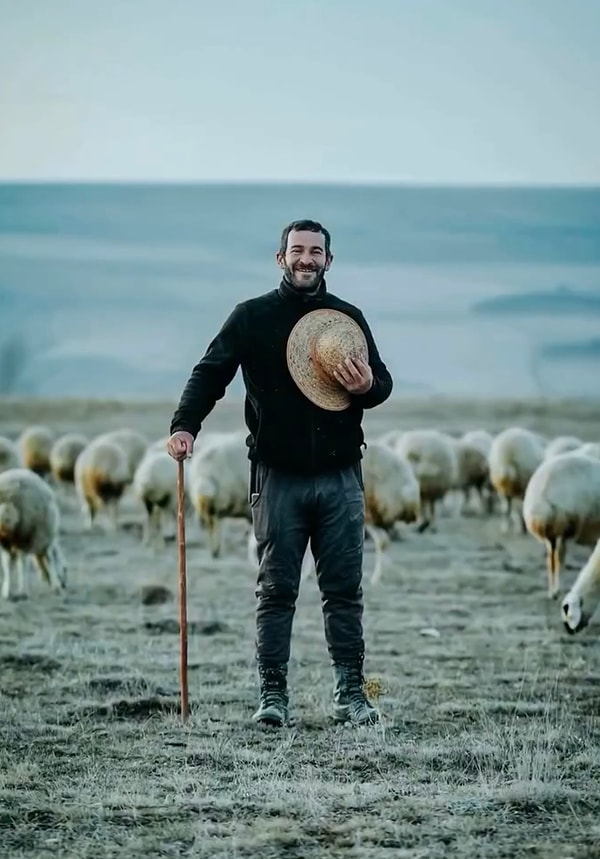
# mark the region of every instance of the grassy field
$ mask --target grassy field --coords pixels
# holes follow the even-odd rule
[[[176,597],[158,605],[144,605],[143,587],[158,583],[176,593],[177,560],[174,542],[158,557],[140,544],[141,511],[127,498],[118,537],[85,533],[74,498],[63,498],[63,546],[71,568],[68,590],[58,596],[33,579],[30,600],[0,604],[0,856],[5,857],[262,857],[338,857],[413,859],[524,857],[589,859],[600,856],[600,617],[581,636],[569,637],[562,629],[558,604],[546,599],[543,547],[527,535],[502,536],[498,518],[443,516],[436,533],[412,534],[391,546],[391,559],[378,586],[368,584],[374,556],[367,543],[365,593],[366,673],[382,682],[380,727],[359,730],[329,722],[332,678],[325,651],[319,599],[314,577],[303,583],[296,616],[290,670],[292,725],[280,732],[260,730],[249,721],[258,699],[253,653],[255,572],[247,564],[243,529],[230,525],[224,558],[212,560],[197,524],[188,525],[189,652],[192,717],[184,728],[178,717],[178,634]],[[395,427],[434,426],[450,430],[486,427],[494,432],[515,422],[552,435],[574,433],[587,440],[600,440],[600,405],[562,402],[532,403],[428,400],[390,403],[366,417],[371,435]],[[5,402],[0,402],[0,433],[14,437],[27,423],[44,422],[59,431],[76,429],[90,434],[127,424],[155,439],[167,433],[173,403]],[[241,405],[224,401],[207,422],[207,429],[240,426]],[[569,586],[586,551],[573,550],[562,588]]]

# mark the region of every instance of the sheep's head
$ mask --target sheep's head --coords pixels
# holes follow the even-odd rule
[[[575,582],[563,601],[561,607],[561,614],[566,631],[572,634],[579,632],[588,625],[600,601],[600,539],[587,562],[580,572]]]
[[[584,610],[583,596],[578,593],[569,593],[561,605],[561,612],[564,626],[567,632],[572,635],[579,632],[588,626],[591,616],[591,612]]]

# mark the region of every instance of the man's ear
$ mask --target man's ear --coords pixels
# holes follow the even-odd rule
[[[276,254],[276,261],[277,265],[281,268],[285,268],[285,258],[284,254],[279,251]]]
[[[333,261],[333,254],[329,254],[326,260],[325,269],[325,271],[328,271]]]

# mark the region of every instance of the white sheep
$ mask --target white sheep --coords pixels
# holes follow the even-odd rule
[[[409,462],[419,483],[420,489],[422,520],[418,527],[419,532],[426,530],[435,521],[435,505],[457,484],[458,466],[454,439],[446,434],[434,429],[418,429],[403,432],[393,447],[394,452]]]
[[[596,610],[600,601],[600,540],[599,538],[589,559],[579,573],[574,583],[562,602],[561,609],[562,618],[565,628],[570,634],[574,634],[587,627]]]
[[[56,440],[51,449],[50,454],[50,464],[52,476],[57,483],[73,484],[75,477],[75,464],[78,457],[90,441],[85,436],[75,433],[67,433]]]
[[[164,513],[176,518],[177,514],[178,492],[177,477],[178,471],[177,462],[164,450],[150,447],[135,472],[132,488],[135,496],[144,505],[147,515],[144,522],[143,543],[163,548],[165,543],[162,529]]]
[[[222,546],[221,521],[227,518],[242,519],[247,523],[251,522],[251,513],[248,495],[250,466],[248,458],[248,449],[245,443],[245,433],[236,431],[215,435],[198,446],[190,462],[189,477],[187,488],[190,500],[198,516],[201,525],[207,530],[211,555],[216,558],[221,554]]]
[[[59,590],[65,588],[67,571],[59,540],[60,515],[55,495],[51,487],[33,471],[25,468],[15,468],[0,473],[0,553],[4,575],[2,593],[4,600],[13,597],[13,578],[17,579],[16,596],[25,596],[27,592],[24,570],[24,555],[32,556],[44,580],[54,589]]]
[[[144,456],[148,448],[148,442],[146,437],[139,432],[130,428],[121,428],[114,430],[108,431],[96,437],[96,440],[106,441],[117,444],[124,452],[127,459],[129,471],[129,478],[128,482],[131,483],[137,468]]]
[[[575,452],[561,454],[542,463],[532,476],[527,487],[523,503],[523,516],[528,531],[546,545],[547,562],[548,596],[554,599],[559,593],[559,583],[561,567],[564,562],[568,540],[583,545],[593,545],[600,537],[600,462]]]
[[[462,511],[464,511],[469,502],[472,489],[478,493],[482,509],[488,513],[492,513],[494,508],[495,492],[491,484],[488,457],[494,437],[485,430],[471,430],[455,440],[457,463],[457,478],[456,487],[463,495]]]
[[[530,479],[544,458],[545,441],[536,433],[520,427],[509,427],[498,434],[493,440],[488,457],[491,483],[498,494],[505,502],[505,515],[504,530],[509,531],[513,525],[513,510],[514,502],[521,502],[524,496]],[[521,512],[519,512],[522,530],[525,534],[526,528]]]
[[[374,542],[375,550],[375,564],[371,578],[372,584],[380,580],[384,558],[384,551],[389,541],[389,534],[398,522],[412,523],[418,520],[421,510],[421,494],[419,481],[409,461],[395,452],[384,443],[371,441],[364,450],[362,463],[365,503],[365,517],[366,531]]]
[[[0,436],[0,473],[9,469],[20,467],[21,463],[18,447],[10,439]]]
[[[600,459],[600,443],[596,442],[589,442],[582,445],[582,446],[575,451],[579,454],[591,457],[595,459]]]
[[[563,435],[554,438],[546,445],[544,453],[544,459],[548,459],[552,457],[579,449],[583,443],[582,440],[574,436]]]
[[[86,529],[92,529],[97,514],[102,511],[107,514],[106,523],[112,532],[117,529],[118,504],[130,481],[130,465],[122,447],[102,437],[97,437],[89,443],[79,456],[75,464],[75,485],[77,494],[80,501]]]
[[[35,473],[44,478],[49,475],[51,470],[50,459],[50,454],[54,440],[54,433],[45,425],[35,425],[27,428],[22,432],[18,440],[18,445],[21,458],[21,464]]]
[[[381,577],[389,533],[398,522],[411,523],[417,521],[420,513],[420,487],[411,465],[381,441],[370,441],[365,449],[361,463],[364,488],[365,508],[365,530],[374,542],[375,550],[375,563],[371,578],[371,583],[377,583]],[[314,559],[308,545],[303,559],[301,575],[304,580],[315,570]],[[248,547],[249,562],[254,566],[258,566],[258,556],[256,539],[252,530],[249,536]]]

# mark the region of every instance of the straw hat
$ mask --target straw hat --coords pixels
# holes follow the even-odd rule
[[[343,362],[347,357],[368,359],[368,348],[365,336],[359,325],[348,315],[334,309],[318,309],[305,314],[296,324],[289,335],[286,352],[288,369],[295,383],[306,397],[321,408],[332,411],[340,411],[350,407],[351,395],[335,378],[334,371],[339,363]]]

